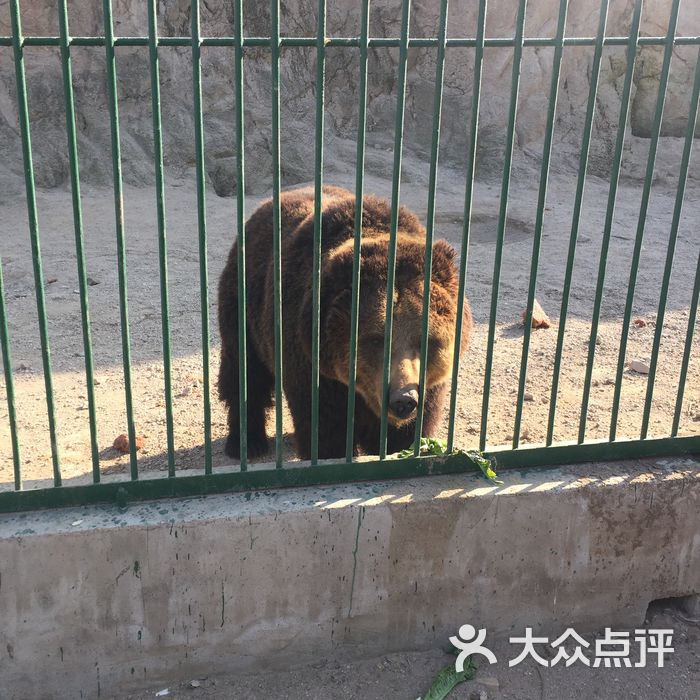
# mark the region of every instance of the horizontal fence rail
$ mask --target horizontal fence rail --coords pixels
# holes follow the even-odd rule
[[[148,0],[147,36],[115,37],[112,0],[102,0],[104,36],[71,36],[66,0],[58,2],[59,36],[23,36],[19,0],[10,0],[11,36],[0,36],[13,61],[54,486],[25,489],[4,265],[8,255],[0,248],[0,338],[12,460],[13,489],[0,490],[0,511],[470,471],[476,468],[465,450],[456,450],[458,377],[465,359],[459,356],[466,303],[485,49],[509,49],[513,57],[492,276],[490,286],[479,447],[499,468],[538,467],[556,463],[700,454],[700,435],[678,436],[700,300],[700,256],[692,290],[673,413],[667,437],[648,437],[668,293],[678,240],[700,100],[700,36],[678,36],[680,0],[669,0],[669,20],[665,36],[642,36],[643,0],[635,0],[627,36],[607,36],[609,0],[601,0],[596,36],[566,37],[569,0],[551,3],[557,14],[556,33],[550,37],[525,37],[528,0],[513,3],[514,37],[486,37],[487,0],[479,0],[474,36],[449,37],[449,0],[441,0],[437,37],[412,37],[410,0],[401,0],[400,37],[371,37],[370,0],[363,0],[358,37],[327,36],[327,0],[318,0],[316,36],[281,37],[281,0],[271,0],[269,37],[244,36],[243,0],[234,1],[233,36],[202,37],[200,0],[191,0],[191,35],[173,37],[159,35],[156,0]],[[63,485],[46,304],[25,50],[36,47],[57,47],[61,65],[89,428],[92,485]],[[82,47],[104,47],[106,63],[119,309],[130,479],[103,479],[100,462],[82,195],[73,75],[73,53]],[[127,240],[118,98],[118,48],[141,47],[148,50],[159,277],[167,477],[139,471],[134,405],[138,398],[132,375],[132,341],[129,326]],[[186,47],[191,52],[204,434],[202,474],[177,473],[160,49]],[[284,462],[283,402],[285,368],[283,325],[281,83],[282,49],[312,48],[315,54],[314,199],[310,320],[310,464]],[[319,459],[324,407],[321,397],[324,134],[327,52],[334,48],[356,48],[360,54],[344,458]],[[214,469],[204,103],[202,48],[229,47],[233,49],[233,143],[236,143],[237,414],[240,422],[240,466]],[[425,117],[431,121],[416,432],[411,450],[389,456],[389,410],[406,103],[410,49],[435,49],[433,109]],[[553,47],[511,446],[489,447],[489,411],[524,48]],[[249,307],[246,236],[244,65],[247,48],[269,49],[271,99],[274,464],[251,466],[248,453]],[[377,457],[354,456],[370,48],[398,49],[384,330],[381,352],[377,351],[383,381]],[[567,47],[593,47],[570,230],[566,254],[544,445],[521,444],[532,329],[563,62]],[[454,116],[442,113],[448,49],[473,49],[470,114],[462,117],[468,135],[446,447],[430,455],[420,448],[427,391],[434,236],[437,212],[441,122]],[[674,47],[698,47],[666,253],[639,439],[618,439],[617,432],[626,352]],[[623,47],[627,51],[588,340],[577,441],[554,443],[562,364],[604,48]],[[586,440],[595,356],[639,49],[664,48],[625,299],[608,440]]]
[[[317,41],[315,37],[279,37],[278,47],[317,47]],[[327,37],[324,43],[325,47],[338,47],[361,48],[361,37]],[[23,37],[20,42],[20,46],[60,46],[60,38],[52,36]],[[223,47],[236,47],[236,37],[200,37],[200,46]],[[369,48],[400,48],[402,44],[401,38],[370,37],[368,41]],[[158,37],[156,45],[166,47],[192,47],[191,37]],[[116,37],[113,42],[114,46],[120,47],[149,46],[149,37]],[[558,41],[553,37],[525,37],[522,43],[524,47],[556,47]],[[68,43],[72,46],[84,46],[103,47],[106,42],[105,37],[71,37]],[[478,37],[466,37],[464,38],[448,38],[445,43],[446,48],[474,48],[478,46]],[[438,47],[440,42],[439,38],[421,38],[413,37],[408,39],[408,48]],[[485,38],[484,44],[486,48],[500,47],[505,48],[516,46],[515,39],[506,37],[500,38]],[[596,37],[568,37],[563,40],[563,46],[595,46]],[[243,47],[270,48],[271,40],[265,37],[243,37]],[[663,46],[666,42],[666,36],[640,36],[637,40],[637,46]],[[673,39],[674,46],[700,45],[700,36],[678,36]],[[604,37],[603,46],[628,46],[630,37],[617,36]],[[13,46],[12,37],[0,36],[0,46]]]

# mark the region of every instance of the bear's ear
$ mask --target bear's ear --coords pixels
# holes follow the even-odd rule
[[[432,278],[437,281],[451,293],[456,293],[457,289],[457,272],[455,264],[456,252],[454,248],[446,241],[441,239],[435,242],[433,246],[433,255]]]

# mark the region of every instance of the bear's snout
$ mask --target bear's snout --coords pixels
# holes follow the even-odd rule
[[[399,419],[404,420],[408,418],[413,414],[417,407],[418,401],[418,391],[415,389],[402,388],[397,390],[392,391],[390,395],[389,407],[392,413]]]

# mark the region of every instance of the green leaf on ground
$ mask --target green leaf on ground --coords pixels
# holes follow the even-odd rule
[[[457,685],[465,681],[474,679],[477,670],[469,656],[465,662],[464,670],[461,672],[456,671],[453,663],[439,671],[427,693],[421,698],[417,700],[444,700]]]

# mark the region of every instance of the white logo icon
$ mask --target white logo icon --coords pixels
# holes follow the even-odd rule
[[[461,650],[455,662],[455,670],[463,673],[465,660],[470,656],[477,654],[483,656],[492,664],[497,663],[496,657],[491,650],[483,646],[486,636],[486,629],[481,629],[477,632],[473,625],[465,624],[460,627],[457,636],[450,637],[450,642],[457,648]]]

